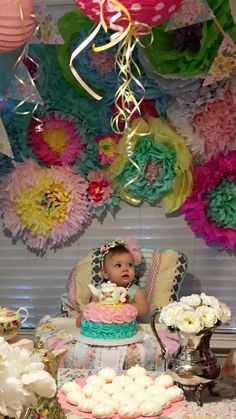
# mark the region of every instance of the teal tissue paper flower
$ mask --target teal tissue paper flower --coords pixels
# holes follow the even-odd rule
[[[125,165],[124,169],[120,175],[119,179],[123,187],[134,196],[139,197],[151,203],[158,201],[172,188],[172,184],[175,174],[176,153],[168,148],[164,144],[159,144],[147,136],[141,138],[136,146],[131,158]],[[138,174],[137,165],[139,166],[140,172],[138,177],[135,181],[131,181],[136,178]],[[137,164],[135,165],[131,162],[133,161]]]
[[[207,195],[207,197],[210,201],[207,208],[207,215],[214,221],[216,225],[226,228],[236,229],[236,180],[231,181],[224,178],[220,184],[215,188],[210,191]]]

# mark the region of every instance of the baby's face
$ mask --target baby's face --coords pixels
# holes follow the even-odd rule
[[[123,252],[121,253],[117,253],[112,256],[108,254],[105,259],[103,268],[101,272],[104,278],[108,279],[112,282],[118,284],[116,285],[126,287],[135,279],[135,270],[133,258],[131,254]]]

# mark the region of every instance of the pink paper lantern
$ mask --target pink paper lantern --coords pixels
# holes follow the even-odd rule
[[[35,22],[33,15],[33,10],[34,0],[25,0],[21,1],[13,0],[0,0],[0,52],[12,51],[25,44],[30,38],[34,30]]]
[[[131,16],[131,20],[134,22],[142,23],[146,24],[151,27],[160,24],[170,17],[170,16],[177,11],[183,2],[183,0],[120,0],[120,2],[129,12]],[[83,13],[96,22],[100,22],[100,11],[99,0],[74,0]],[[112,23],[111,18],[117,14],[117,10],[111,0],[105,0],[103,7],[103,13],[105,21],[108,27],[112,28]],[[126,26],[123,20],[117,19],[115,23],[122,26]],[[124,15],[122,12],[122,18]]]

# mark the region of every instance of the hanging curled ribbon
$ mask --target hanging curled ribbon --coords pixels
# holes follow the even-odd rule
[[[25,111],[21,111],[20,108],[25,104],[29,102],[34,102],[34,98],[35,94],[34,92],[36,88],[34,83],[37,77],[37,75],[35,77],[31,77],[30,73],[28,72],[30,87],[34,89],[30,90],[29,88],[29,94],[16,105],[13,110],[16,114],[21,115],[27,115],[32,114],[32,118],[36,120],[37,124],[35,128],[38,132],[43,130],[43,124],[41,120],[36,116],[36,112],[38,107],[40,103],[38,99],[35,104],[33,110]],[[23,88],[23,90],[27,90],[27,84],[25,80],[20,76],[16,74],[18,68],[21,63],[26,59],[34,65],[36,69],[38,69],[38,65],[28,54],[28,44],[26,44],[22,52],[16,61],[14,65],[15,78],[18,82]],[[16,0],[19,8],[19,13],[21,20],[23,29],[26,35],[26,27],[25,23],[24,12],[22,8],[22,3],[21,5],[22,0]],[[39,27],[38,26],[35,28],[34,35],[38,31]],[[35,15],[33,14],[30,16],[35,19]]]
[[[94,30],[84,42],[78,46],[71,56],[70,62],[70,66],[72,73],[76,79],[85,89],[90,95],[100,101],[102,97],[92,90],[81,78],[73,66],[73,61],[78,54],[95,38],[101,27],[107,32],[107,25],[104,19],[104,3],[107,1],[107,11],[113,13],[109,21],[109,26],[114,32],[110,38],[110,42],[104,45],[100,46],[93,45],[93,50],[98,53],[109,49],[118,44],[118,49],[116,55],[116,66],[119,70],[118,81],[119,86],[115,95],[115,104],[116,112],[111,120],[111,124],[113,131],[121,135],[124,131],[128,131],[126,146],[126,150],[129,161],[137,169],[137,175],[123,186],[120,189],[122,198],[130,202],[129,193],[125,190],[129,185],[137,180],[140,174],[141,170],[138,164],[131,158],[132,154],[132,139],[136,134],[141,136],[147,134],[138,133],[138,125],[131,129],[131,119],[136,112],[141,117],[140,106],[143,100],[145,92],[145,88],[138,79],[141,75],[140,69],[133,58],[133,52],[136,46],[148,47],[152,42],[152,32],[149,26],[145,24],[132,21],[130,13],[124,5],[117,0],[96,0],[95,3],[99,3],[100,9],[100,22]],[[131,86],[133,81],[141,92],[141,98],[137,100]],[[142,43],[140,39],[143,36],[149,37],[147,44]],[[136,205],[142,202],[138,197],[136,202],[131,202]],[[124,27],[121,24],[125,23]]]
[[[133,52],[137,44],[143,47],[149,46],[152,41],[152,33],[148,25],[136,22],[132,22],[130,14],[126,8],[117,0],[111,0],[108,4],[108,11],[117,12],[111,18],[109,22],[109,26],[116,31],[111,37],[111,42],[105,45],[99,47],[93,46],[94,51],[98,52],[106,50],[119,43],[116,55],[116,65],[119,69],[118,82],[119,86],[115,96],[115,103],[116,113],[110,122],[114,132],[121,134],[125,131],[128,131],[126,142],[126,151],[129,162],[135,167],[137,174],[123,186],[119,186],[121,198],[130,203],[137,205],[142,202],[140,198],[131,196],[127,191],[127,187],[138,179],[141,171],[140,167],[132,158],[133,151],[132,142],[132,138],[136,135],[147,135],[147,133],[143,134],[138,131],[138,124],[131,128],[132,117],[136,112],[141,118],[140,106],[143,100],[145,92],[145,88],[134,74],[135,72],[139,78],[141,74],[139,67],[133,58]],[[141,98],[137,100],[131,86],[132,81],[138,86],[141,93]],[[140,37],[150,35],[149,41],[147,45],[141,42]],[[128,22],[125,29],[120,25],[116,22]],[[100,21],[103,14],[103,4],[100,4]],[[123,18],[121,12],[123,12]]]

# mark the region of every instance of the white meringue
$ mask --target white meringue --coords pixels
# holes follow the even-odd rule
[[[61,386],[61,390],[66,394],[71,391],[81,391],[81,386],[75,382],[73,381],[69,381],[65,383]]]
[[[86,380],[86,384],[89,384],[99,387],[103,386],[105,383],[106,382],[104,378],[97,375],[90,375],[92,376],[88,376]]]
[[[96,402],[90,398],[89,400],[89,398],[85,398],[85,399],[80,401],[78,405],[79,410],[83,412],[91,413],[94,407]]]
[[[133,381],[136,384],[140,387],[147,388],[152,385],[153,385],[154,381],[153,380],[150,376],[146,375],[143,376],[135,377]]]
[[[85,396],[83,394],[83,393],[76,391],[71,391],[66,394],[66,401],[71,404],[73,405],[77,405],[80,399],[84,396],[85,399]]]
[[[97,401],[105,400],[109,400],[110,397],[108,393],[106,393],[100,389],[98,387],[98,391],[96,391],[96,392],[92,394],[91,399]]]
[[[104,378],[107,383],[110,382],[112,382],[115,377],[116,377],[116,373],[115,370],[109,367],[107,367],[102,369],[98,372],[98,376]]]
[[[134,401],[129,402],[125,403],[118,409],[118,415],[122,418],[135,418],[139,416],[140,416],[139,410],[137,405],[136,405]]]
[[[141,392],[139,391],[143,388],[141,387],[136,384],[130,384],[126,386],[124,390],[125,390],[126,393],[132,395],[132,396],[135,395],[136,392]]]
[[[161,394],[167,390],[163,387],[159,387],[155,385],[153,385],[149,387],[144,391],[148,394],[153,396],[157,396]]]
[[[133,378],[134,378],[147,375],[147,373],[146,369],[142,367],[137,364],[134,366],[133,366],[127,370],[127,375]]]
[[[113,379],[113,383],[122,387],[123,388],[128,385],[132,383],[133,382],[132,378],[126,375],[122,374],[117,376]]]
[[[170,407],[171,405],[171,401],[167,391],[164,392],[159,395],[155,397],[155,401],[160,404],[161,404],[162,407],[165,408],[165,409]]]
[[[142,416],[155,416],[161,414],[162,410],[162,406],[156,402],[154,401],[146,401],[141,404],[139,408],[139,411]]]
[[[174,381],[172,377],[168,374],[163,374],[159,376],[154,380],[154,384],[160,386],[164,386],[162,387],[168,388],[174,385]]]
[[[87,397],[91,397],[93,393],[95,393],[97,391],[97,387],[91,384],[85,384],[82,389],[82,391]]]
[[[110,406],[106,404],[99,404],[95,406],[92,411],[92,415],[96,418],[100,418],[103,419],[112,417],[114,414],[114,409]]]
[[[184,397],[184,393],[182,389],[177,386],[174,386],[166,389],[166,391],[171,402],[178,401],[178,400],[182,400]]]
[[[109,394],[110,395],[114,394],[121,391],[121,387],[117,385],[112,382],[113,383],[108,383],[104,385],[101,387],[101,391],[102,391]]]

